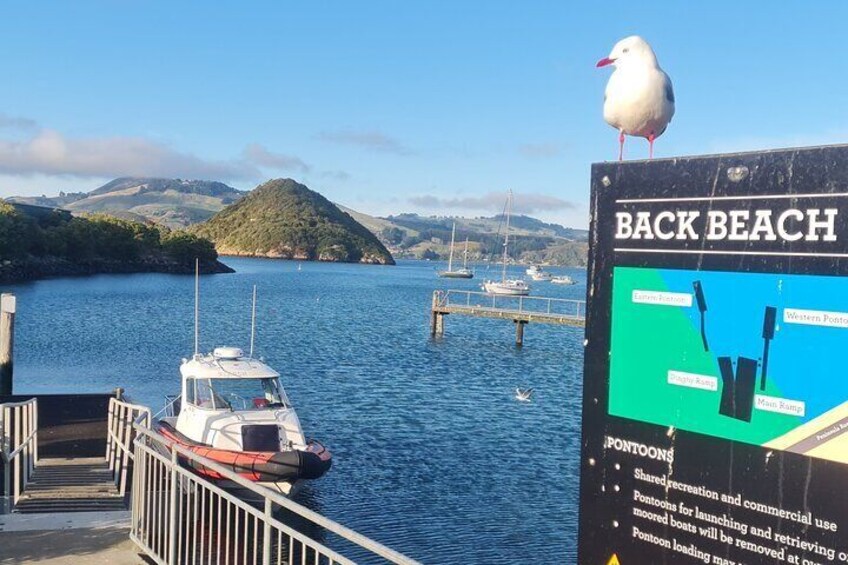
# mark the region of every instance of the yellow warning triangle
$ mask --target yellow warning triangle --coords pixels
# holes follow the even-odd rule
[[[609,560],[606,565],[620,565],[620,563],[616,554],[613,554]]]

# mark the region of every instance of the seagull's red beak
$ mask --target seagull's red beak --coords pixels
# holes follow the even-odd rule
[[[610,65],[610,64],[614,63],[615,59],[605,58],[603,58],[597,62],[596,67],[598,68]]]

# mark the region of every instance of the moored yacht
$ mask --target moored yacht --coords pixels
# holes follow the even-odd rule
[[[453,224],[448,265],[448,269],[437,272],[438,276],[444,278],[452,278],[469,279],[474,277],[474,272],[467,268],[468,244],[468,240],[466,237],[463,267],[455,270],[453,268],[453,260],[456,226],[455,221]]]
[[[487,280],[483,283],[482,288],[486,293],[502,295],[522,296],[530,294],[530,286],[522,279],[507,279],[507,272],[509,235],[510,216],[512,201],[512,191],[510,190],[508,194],[507,201],[505,208],[505,226],[502,263],[502,277],[500,281]]]
[[[518,279],[506,279],[499,281],[487,281],[481,286],[486,293],[493,294],[506,295],[523,296],[528,295],[530,291],[530,287],[524,280]]]

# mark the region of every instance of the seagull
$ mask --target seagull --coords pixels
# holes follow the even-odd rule
[[[526,402],[530,402],[532,394],[534,390],[533,388],[525,389],[516,388],[516,394],[515,398],[520,401]]]
[[[601,59],[596,66],[601,67],[613,65],[615,70],[610,77],[605,92],[603,115],[606,122],[619,131],[620,152],[618,161],[622,161],[625,135],[644,137],[649,141],[649,158],[653,157],[653,141],[665,131],[675,112],[675,99],[671,81],[667,74],[661,69],[653,50],[645,40],[638,36],[630,36],[616,43],[608,57]]]

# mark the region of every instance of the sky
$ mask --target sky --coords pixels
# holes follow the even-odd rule
[[[320,2],[11,1],[0,0],[0,197],[91,190],[116,177],[132,175],[219,180],[244,190],[271,178],[292,177],[338,203],[376,216],[406,212],[463,216],[490,215],[501,211],[507,189],[515,191],[515,211],[574,227],[588,227],[590,163],[617,159],[617,133],[602,120],[603,91],[611,70],[594,68],[619,39],[636,33],[650,42],[676,90],[676,114],[668,130],[655,144],[655,158],[843,142],[848,141],[848,67],[844,34],[848,2],[647,2],[476,1]],[[627,140],[625,159],[647,158],[647,141],[637,138]]]

